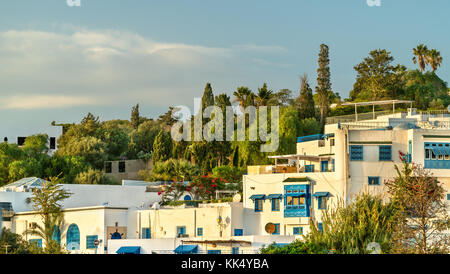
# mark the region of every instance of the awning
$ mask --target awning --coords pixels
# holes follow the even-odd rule
[[[120,247],[116,252],[118,254],[140,254],[140,246],[122,246],[124,247]]]
[[[258,195],[253,195],[249,198],[253,200],[258,199],[264,199],[265,197],[265,195],[263,194],[256,194]]]
[[[193,254],[197,253],[198,247],[198,245],[180,245],[173,251],[177,254]]]
[[[445,150],[439,147],[430,147],[430,148],[434,153],[435,155],[440,156],[438,155],[444,156],[445,154]]]
[[[282,198],[282,194],[271,194],[267,196],[267,199],[278,199]]]
[[[328,192],[317,192],[312,195],[314,197],[327,197],[332,195]]]
[[[282,181],[285,182],[309,182],[309,179],[306,177],[292,177],[288,178]]]

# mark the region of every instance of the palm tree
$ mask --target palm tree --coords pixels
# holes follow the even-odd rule
[[[254,105],[254,93],[247,87],[242,86],[242,87],[237,88],[237,92],[236,90],[233,94],[235,97],[236,98],[232,101],[235,102],[239,102],[239,105],[241,109],[242,110],[248,106],[253,105]]]
[[[271,104],[273,100],[271,99],[275,99],[273,91],[268,89],[267,85],[268,84],[264,83],[262,88],[258,88],[258,93],[255,97],[254,100],[256,104],[256,106],[266,106]]]
[[[440,52],[435,49],[431,49],[433,50],[428,51],[426,57],[425,55],[426,60],[431,67],[433,72],[434,73],[441,64],[443,59],[441,55],[440,56]]]
[[[419,64],[419,67],[422,73],[424,71],[425,67],[428,63],[426,57],[428,54],[428,48],[424,44],[420,44],[415,48],[413,50],[413,54],[415,55],[412,60],[413,60],[414,64]]]

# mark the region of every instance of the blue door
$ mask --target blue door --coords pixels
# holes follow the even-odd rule
[[[327,172],[328,170],[328,161],[322,161],[321,164],[321,172]]]

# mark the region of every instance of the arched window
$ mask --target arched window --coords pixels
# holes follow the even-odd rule
[[[189,195],[185,195],[184,198],[185,201],[190,201],[191,200],[191,196]]]
[[[71,224],[68,229],[67,234],[67,249],[70,250],[79,250],[80,248],[80,232],[78,226],[75,224]]]
[[[58,244],[61,245],[61,233],[59,227],[56,225],[54,225],[52,237],[51,239],[57,241]]]
[[[116,231],[117,232],[112,233],[111,235],[111,239],[121,239],[121,234],[120,233]]]

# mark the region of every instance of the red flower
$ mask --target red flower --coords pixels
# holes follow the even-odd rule
[[[162,193],[163,192],[158,192],[158,195],[161,195]]]
[[[213,188],[217,186],[216,184],[213,184],[211,185]]]

